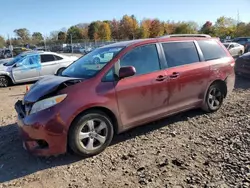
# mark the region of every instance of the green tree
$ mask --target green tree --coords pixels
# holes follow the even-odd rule
[[[223,16],[218,18],[215,24],[215,32],[216,36],[223,38],[227,37],[225,36],[230,36],[234,37],[236,30],[236,21],[234,19],[227,17]]]
[[[5,40],[1,35],[0,37],[0,48],[4,48],[2,47],[6,46],[6,44]]]
[[[111,32],[110,25],[106,22],[102,22],[104,23],[101,23],[98,31],[98,35],[101,40],[110,41],[111,39]]]
[[[96,22],[91,22],[89,26],[88,27],[88,33],[89,39],[93,40],[97,40],[99,39],[98,32],[101,22],[99,21],[94,21]]]
[[[24,28],[19,28],[21,29],[15,29],[14,32],[17,36],[19,38],[25,43],[27,43],[30,39],[30,33],[28,29]]]
[[[35,44],[36,44],[40,43],[43,39],[43,37],[41,33],[39,32],[34,32],[32,35],[32,39]]]
[[[67,40],[66,39],[66,33],[62,31],[61,30],[58,34],[58,40],[63,41]]]
[[[76,40],[83,39],[83,35],[82,30],[78,27],[76,26],[72,26],[68,29],[67,34],[67,40],[69,41],[71,40],[71,36],[72,36],[72,40]]]
[[[192,34],[197,33],[197,29],[195,25],[192,24],[194,23],[186,22],[181,22],[176,25],[175,33],[178,34]]]

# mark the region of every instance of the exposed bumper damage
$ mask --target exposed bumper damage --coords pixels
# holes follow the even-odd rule
[[[49,97],[57,94],[57,92],[73,84],[80,82],[82,80],[69,78],[52,76],[53,77],[48,77],[41,80],[37,83],[33,85],[28,93],[24,97],[23,101],[17,101],[15,105],[15,109],[18,115],[17,122],[19,128],[19,132],[21,137],[23,141],[23,146],[25,149],[33,154],[41,156],[48,156],[62,154],[66,152],[67,144],[67,133],[65,130],[66,125],[62,119],[59,112],[52,107],[38,112],[30,115],[29,114],[33,104],[38,101]]]

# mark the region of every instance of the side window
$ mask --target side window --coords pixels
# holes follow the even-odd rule
[[[168,66],[169,67],[173,67],[180,66],[197,62],[200,62],[197,50],[195,46],[194,42],[170,42],[168,43],[164,43],[162,44],[167,62]]]
[[[18,62],[18,64],[22,66],[22,67],[27,69],[36,67],[40,67],[40,62],[39,55],[29,55],[25,57]]]
[[[56,55],[54,55],[55,60],[62,60],[63,58]]]
[[[120,61],[120,66],[134,66],[136,70],[136,75],[140,75],[149,73],[160,70],[160,64],[157,49],[155,44],[151,44],[149,45],[148,45],[137,47],[134,49],[133,49],[122,57]]]
[[[225,57],[227,57],[227,55],[226,50],[225,52],[223,48],[221,48],[221,47],[216,41],[212,40],[199,40],[201,41],[197,41],[200,47],[206,61],[213,60]]]
[[[50,61],[55,61],[55,59],[53,55],[46,54],[42,54],[44,55],[41,55],[41,63],[52,62]]]

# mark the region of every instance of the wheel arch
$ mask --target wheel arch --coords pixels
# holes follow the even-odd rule
[[[0,74],[0,77],[5,77],[9,79],[10,80],[10,84],[14,84],[15,83],[13,79],[12,79],[10,75],[6,74]]]
[[[227,95],[227,89],[226,78],[225,80],[219,79],[217,79],[215,80],[209,84],[209,85],[206,90],[205,96],[204,97],[206,98],[207,93],[209,89],[212,85],[217,84],[222,88],[223,94],[224,99]]]
[[[70,128],[79,117],[86,113],[93,111],[99,111],[103,113],[109,117],[112,122],[113,128],[114,128],[114,132],[116,135],[119,131],[118,125],[118,121],[116,115],[109,109],[105,107],[101,106],[95,106],[84,110],[77,114],[71,122],[69,128],[70,130]]]

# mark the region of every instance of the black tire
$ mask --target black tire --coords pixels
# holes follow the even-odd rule
[[[0,76],[0,87],[9,87],[7,86],[11,85],[11,81],[9,77],[5,76]]]
[[[203,103],[202,109],[207,112],[217,112],[215,111],[219,110],[223,103],[224,97],[225,94],[224,94],[222,86],[219,84],[212,84],[209,88],[206,95],[205,100]],[[214,97],[212,93],[213,92],[214,92],[215,91]],[[214,104],[215,106],[211,105]],[[210,97],[213,96],[213,98]],[[212,102],[213,100],[215,101],[213,102]],[[217,102],[215,102],[216,99]]]
[[[66,68],[61,68],[57,71],[56,75],[59,76],[60,76],[65,69]]]
[[[68,135],[68,143],[70,150],[71,150],[76,154],[84,157],[88,157],[99,154],[100,153],[106,149],[106,147],[108,147],[112,140],[113,139],[114,131],[113,127],[112,122],[108,116],[104,113],[100,111],[95,110],[93,111],[89,111],[83,114],[74,121],[70,128]],[[89,150],[84,146],[86,140],[86,144],[87,146],[90,141],[90,139],[92,139],[98,142],[99,140],[94,138],[88,137],[81,140],[80,141],[79,135],[82,131],[87,122],[92,120],[96,120],[97,119],[101,121],[102,121],[107,125],[107,129],[105,129],[106,133],[105,134],[106,139],[104,143],[100,144],[100,146],[95,149]],[[92,143],[94,147],[94,141]]]

